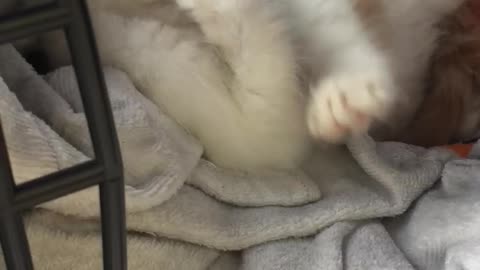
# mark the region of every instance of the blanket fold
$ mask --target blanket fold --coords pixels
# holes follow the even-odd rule
[[[400,250],[393,245],[392,241],[382,225],[377,222],[343,222],[333,225],[314,237],[269,243],[248,250],[245,255],[245,264],[247,269],[256,269],[260,270],[281,269],[311,270],[316,269],[358,269],[379,270],[392,269],[413,270],[412,266],[406,261]]]
[[[403,251],[417,269],[434,270],[440,269],[451,270],[465,269],[470,270],[479,269],[480,263],[480,218],[478,214],[480,210],[480,160],[466,159],[464,160],[453,160],[447,163],[444,170],[442,179],[436,187],[421,197],[407,214],[390,220],[386,224],[388,229],[396,243]]]
[[[298,171],[267,171],[254,174],[220,168],[202,158],[202,146],[182,128],[138,92],[126,74],[107,66],[104,70],[125,165],[127,214],[130,269],[358,269],[413,269],[377,219],[400,215],[427,189],[440,177],[445,163],[454,155],[443,149],[425,149],[397,143],[378,143],[367,137],[354,138],[347,146],[319,149]],[[73,67],[63,67],[43,77],[39,76],[11,46],[0,46],[0,76],[6,83],[0,83],[0,111],[17,184],[93,158]],[[96,269],[100,253],[97,246],[100,242],[98,195],[95,187],[43,204],[27,216],[28,230],[35,263],[42,269]],[[57,253],[63,245],[66,251],[76,249],[76,256],[66,255],[61,260]]]

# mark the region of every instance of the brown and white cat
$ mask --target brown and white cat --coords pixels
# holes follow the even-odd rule
[[[468,141],[478,138],[480,134],[480,0],[469,0],[451,15],[444,18],[439,25],[442,32],[438,40],[436,48],[430,62],[430,67],[425,96],[415,116],[400,139],[405,142],[428,147]]]
[[[177,12],[173,21],[171,12],[164,12],[165,4],[172,8],[170,1],[164,0],[91,0],[90,10],[102,59],[106,63],[126,71],[142,93],[153,101],[201,141],[209,159],[220,166],[248,170],[297,167],[310,150],[311,136],[330,142],[342,142],[352,135],[363,133],[373,127],[381,137],[391,138],[406,125],[422,98],[426,71],[439,32],[435,27],[437,22],[461,4],[463,0],[189,0],[177,0],[178,7],[187,13]],[[196,23],[178,23],[184,20]]]

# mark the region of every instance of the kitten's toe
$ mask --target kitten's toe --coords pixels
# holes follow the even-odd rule
[[[312,95],[307,114],[307,123],[311,134],[316,138],[332,143],[339,143],[343,142],[350,136],[367,132],[373,121],[384,119],[387,115],[395,98],[394,96],[395,92],[389,79],[384,76],[379,76],[375,74],[361,74],[359,75],[335,76],[322,81],[319,85],[312,90]]]

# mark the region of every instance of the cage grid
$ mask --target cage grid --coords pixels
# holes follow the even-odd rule
[[[123,171],[122,161],[110,104],[99,60],[92,28],[88,13],[86,0],[52,0],[47,3],[36,0],[23,0],[30,8],[0,16],[0,44],[6,43],[54,30],[64,30],[73,63],[87,120],[95,156],[94,160],[34,180],[20,185],[15,185],[8,156],[7,146],[0,126],[0,238],[6,265],[8,270],[27,270],[34,269],[22,216],[23,212],[45,202],[97,185],[100,190],[100,198],[102,237],[103,265],[104,269],[119,270],[127,269],[125,205]]]

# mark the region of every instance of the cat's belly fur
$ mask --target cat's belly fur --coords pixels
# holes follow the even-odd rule
[[[308,153],[310,141],[306,130],[304,116],[304,98],[298,89],[289,90],[284,93],[281,89],[273,96],[248,97],[248,103],[240,109],[233,103],[224,78],[231,75],[215,53],[203,44],[195,31],[186,34],[152,19],[126,19],[94,11],[92,17],[97,37],[98,48],[103,62],[127,72],[141,92],[195,136],[203,144],[207,157],[216,164],[224,167],[249,170],[268,169],[288,169],[297,167]],[[277,80],[272,69],[266,76],[270,80]]]
[[[107,15],[97,8],[91,11],[99,49],[103,62],[123,70],[127,72],[141,92],[195,136],[203,145],[208,158],[218,165],[231,168],[252,170],[259,169],[294,168],[304,159],[310,147],[310,140],[307,134],[304,113],[304,99],[293,79],[285,78],[277,74],[286,74],[285,70],[278,72],[274,69],[252,75],[252,82],[264,81],[266,85],[273,81],[286,82],[284,87],[280,82],[277,90],[271,93],[260,93],[253,91],[244,91],[240,94],[232,92],[227,82],[233,75],[212,48],[204,44],[200,33],[193,29],[182,31],[161,23],[156,18],[139,16],[129,18]],[[435,15],[429,14],[427,8],[419,9],[413,1],[391,2],[384,0],[378,0],[388,7],[384,11],[393,32],[389,35],[391,47],[386,55],[392,65],[391,76],[408,102],[397,108],[389,123],[392,126],[401,127],[400,121],[406,122],[415,109],[422,96],[424,76],[437,33],[433,26],[438,19]],[[328,0],[303,0],[289,3],[306,4],[306,15],[316,16],[308,6],[311,2]],[[295,24],[308,17],[303,15],[289,19]],[[315,61],[322,64],[322,55],[317,55]],[[330,74],[316,74],[321,80]],[[337,54],[342,56],[342,51],[331,50]],[[295,76],[295,71],[291,71],[291,76]],[[316,44],[307,44],[313,48]]]

